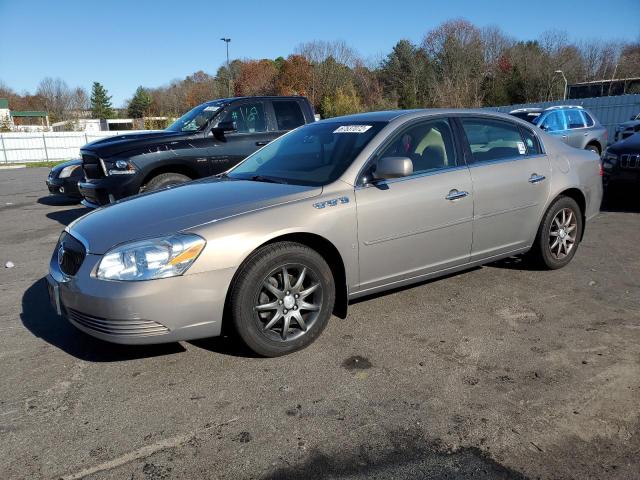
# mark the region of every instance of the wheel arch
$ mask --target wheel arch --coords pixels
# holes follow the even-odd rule
[[[150,180],[157,176],[161,174],[168,173],[174,173],[181,174],[187,176],[193,180],[199,177],[197,173],[193,169],[186,165],[178,163],[170,163],[166,164],[160,165],[154,168],[147,172],[144,178],[141,183],[142,186],[146,185]]]
[[[251,255],[259,249],[270,244],[287,241],[301,244],[313,249],[321,255],[328,263],[334,277],[336,293],[333,314],[342,319],[346,318],[348,309],[348,290],[347,286],[345,265],[341,255],[336,247],[331,241],[320,235],[308,232],[293,232],[282,234],[269,239],[258,245],[247,254],[240,265],[244,264]],[[228,321],[231,295],[240,267],[239,265],[230,283],[226,295],[222,325],[224,330],[232,323]]]
[[[585,144],[585,149],[589,146],[595,146],[598,150],[601,155],[603,151],[603,149],[601,144],[597,139],[593,139],[589,141],[588,141],[586,145]]]
[[[575,187],[571,187],[564,190],[560,192],[555,196],[550,204],[558,198],[562,196],[565,196],[573,199],[579,205],[582,221],[582,231],[580,241],[583,239],[586,226],[586,197],[583,192],[579,188]]]

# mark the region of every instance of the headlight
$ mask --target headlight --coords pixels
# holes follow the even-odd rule
[[[125,160],[118,160],[114,163],[104,162],[104,167],[107,175],[130,175],[136,173],[135,167],[129,162]]]
[[[196,234],[177,234],[172,236],[138,241],[121,245],[107,252],[99,263],[97,273],[98,278],[108,280],[121,280],[130,281],[147,280],[177,276],[183,274],[197,258],[206,244],[205,240]]]
[[[58,178],[66,178],[70,177],[75,170],[81,167],[79,166],[81,165],[71,165],[63,168],[58,176]]]
[[[613,169],[614,166],[617,161],[618,158],[616,154],[609,152],[608,149],[604,151],[603,157],[602,166],[604,170],[609,170]]]

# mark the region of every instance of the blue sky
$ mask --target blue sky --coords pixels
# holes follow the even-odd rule
[[[200,70],[214,72],[225,59],[224,44],[218,39],[223,36],[231,37],[230,54],[231,58],[273,58],[290,54],[300,42],[311,40],[344,40],[366,58],[376,58],[387,53],[396,41],[404,37],[419,43],[427,31],[448,19],[463,17],[479,26],[497,25],[510,35],[520,39],[534,39],[548,29],[564,29],[572,40],[599,38],[615,40],[640,40],[640,0],[617,0],[613,3],[600,0],[529,0],[525,1],[471,0],[420,0],[368,1],[352,0],[282,1],[192,0],[182,1],[120,0],[84,1],[70,0],[0,0],[0,80],[19,92],[34,90],[44,76],[61,77],[71,86],[89,87],[94,80],[102,82],[113,96],[114,106],[121,106],[138,85],[158,86]]]

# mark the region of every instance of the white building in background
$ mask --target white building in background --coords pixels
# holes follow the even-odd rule
[[[53,131],[58,132],[72,131],[83,132],[119,131],[130,130],[134,130],[134,119],[84,119],[80,118],[80,119],[69,120],[53,123],[51,126]]]

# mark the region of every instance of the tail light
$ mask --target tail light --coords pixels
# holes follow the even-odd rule
[[[601,159],[598,163],[599,169],[599,176],[602,177],[604,176],[603,163]]]

